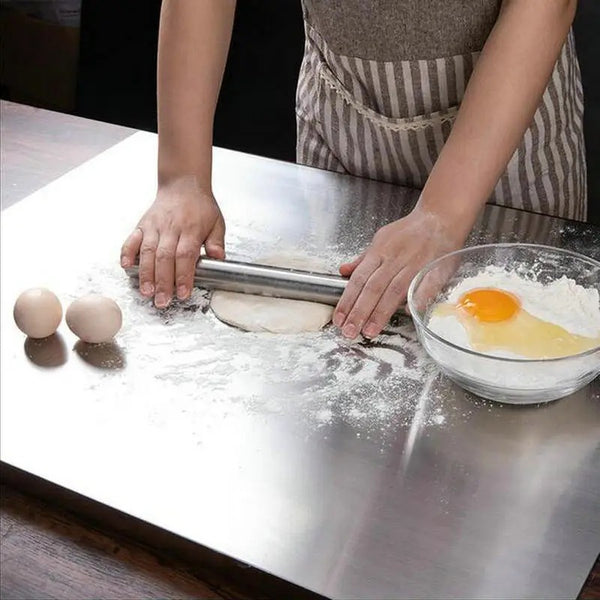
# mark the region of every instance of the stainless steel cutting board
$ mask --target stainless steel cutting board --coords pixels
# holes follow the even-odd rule
[[[140,132],[2,213],[1,458],[7,463],[325,595],[342,598],[507,598],[576,596],[600,548],[600,382],[571,397],[542,407],[515,407],[487,404],[459,390],[436,372],[420,350],[409,320],[399,322],[376,344],[347,344],[334,330],[295,336],[243,333],[218,322],[208,309],[207,296],[198,290],[191,300],[161,313],[137,296],[118,266],[119,246],[155,193],[156,137]],[[227,244],[230,258],[251,261],[282,251],[320,257],[334,267],[364,247],[378,226],[407,212],[417,193],[388,185],[222,150],[215,151],[215,190],[228,222]],[[28,343],[12,323],[12,303],[22,288],[46,284],[66,303],[81,293],[98,292],[115,297],[124,311],[124,326],[114,345],[100,349],[78,344],[64,325],[52,344]],[[505,209],[488,208],[471,241],[538,241],[592,253],[600,248],[598,229]]]

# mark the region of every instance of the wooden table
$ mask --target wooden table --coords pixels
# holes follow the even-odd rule
[[[245,565],[185,542],[154,528],[3,464],[0,509],[2,542],[0,592],[1,598],[137,598],[146,597],[209,598],[307,598],[315,596]],[[133,130],[9,103],[2,103],[2,204],[8,206],[130,135]],[[600,598],[600,564],[598,560],[579,597],[584,598]]]

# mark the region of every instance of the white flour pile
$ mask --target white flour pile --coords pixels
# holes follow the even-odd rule
[[[512,293],[520,299],[522,308],[535,317],[560,326],[571,333],[593,338],[600,335],[600,296],[597,289],[583,287],[565,276],[546,284],[523,277],[514,271],[509,271],[497,266],[489,266],[480,273],[461,282],[448,294],[447,303],[456,304],[464,293],[475,288],[495,288]],[[433,315],[428,324],[430,329],[446,339],[458,345],[472,349],[467,338],[467,332],[455,316]]]
[[[583,287],[565,276],[545,284],[539,281],[524,277],[516,271],[509,271],[502,267],[488,266],[475,276],[463,280],[450,291],[444,303],[456,304],[464,293],[475,288],[494,288],[506,291],[518,297],[524,310],[535,317],[560,326],[571,333],[592,338],[600,336],[600,297],[597,289]],[[523,388],[550,387],[587,370],[597,362],[597,357],[590,356],[557,363],[539,364],[522,364],[495,362],[467,355],[432,341],[429,348],[437,360],[450,368],[496,386]],[[472,349],[466,330],[455,315],[433,314],[427,323],[429,328],[443,338],[461,347]],[[523,358],[517,354],[495,349],[490,355],[509,358]]]

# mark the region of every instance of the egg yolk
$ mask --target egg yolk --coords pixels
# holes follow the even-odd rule
[[[468,291],[458,300],[457,307],[471,316],[482,322],[490,323],[495,322],[506,321],[515,315],[520,310],[520,304],[517,298],[513,295],[509,293],[498,289],[490,288],[482,288]]]
[[[543,320],[531,314],[522,307],[519,299],[513,294],[497,288],[476,288],[464,293],[456,304],[437,304],[432,314],[444,317],[453,316],[459,321],[466,331],[471,349],[481,352],[507,351],[521,357],[538,359],[564,357],[586,351],[600,344],[600,337],[588,337],[575,334],[554,323]]]

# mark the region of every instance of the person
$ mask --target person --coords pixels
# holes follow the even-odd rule
[[[421,188],[420,199],[410,214],[379,229],[370,244],[354,261],[340,266],[340,274],[350,278],[332,319],[347,338],[377,336],[404,300],[412,277],[430,260],[463,246],[485,202],[581,220],[586,216],[586,176],[582,126],[583,94],[571,27],[577,0],[303,0],[306,42],[296,96],[298,162],[335,171]],[[191,294],[194,268],[203,246],[208,257],[224,259],[225,223],[211,189],[211,164],[213,119],[233,26],[235,0],[164,0],[161,12],[158,60],[158,190],[155,200],[122,247],[121,264],[126,268],[140,255],[140,290],[144,296],[153,297],[157,307],[166,307],[174,295],[183,300]]]

